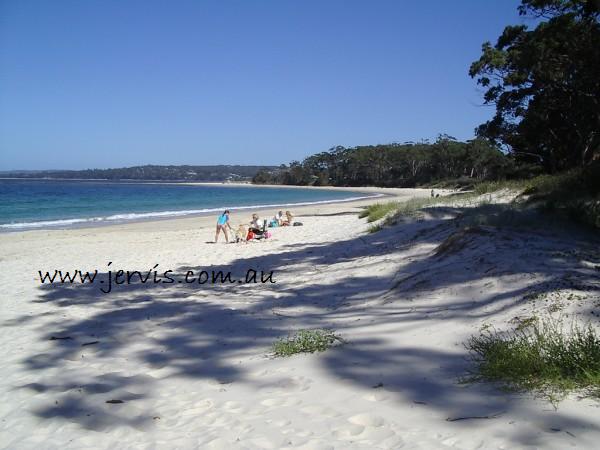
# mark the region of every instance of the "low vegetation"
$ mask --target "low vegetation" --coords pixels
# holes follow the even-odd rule
[[[558,214],[578,222],[600,229],[600,161],[585,168],[572,170],[558,175],[546,175],[535,178],[522,193],[528,196],[528,202],[537,206],[541,209],[548,212]]]
[[[466,344],[476,367],[470,381],[484,380],[501,383],[506,388],[519,391],[523,390],[532,391],[554,402],[558,401],[571,391],[586,391],[590,395],[600,398],[600,337],[591,325],[581,326],[573,323],[567,328],[560,319],[540,320],[531,319],[521,323],[513,331],[501,332],[489,327],[484,328],[479,336],[472,336]]]
[[[413,215],[423,208],[437,204],[444,200],[443,196],[436,198],[416,198],[403,202],[390,202],[382,204],[376,204],[368,206],[359,214],[359,218],[367,218],[367,222],[372,223],[381,219],[385,219],[382,223],[372,226],[369,230],[379,230],[385,225],[391,225],[400,216],[408,216]]]
[[[367,218],[367,222],[371,223],[381,219],[390,213],[396,211],[401,203],[398,202],[389,202],[385,203],[378,203],[371,205],[367,207],[359,214],[359,218]]]
[[[555,215],[600,230],[600,163],[554,175],[541,175],[530,179],[483,182],[474,185],[471,191],[458,193],[448,197],[412,199],[406,202],[392,202],[370,206],[361,213],[360,217],[366,217],[370,223],[385,218],[377,227],[370,227],[369,232],[379,231],[383,226],[395,223],[399,217],[415,215],[420,210],[440,203],[463,204],[467,206],[478,206],[473,211],[469,211],[465,216],[470,225],[509,226],[538,226],[543,217],[539,216],[538,212]],[[512,203],[489,205],[490,201],[486,195],[505,190],[518,194]]]
[[[337,342],[342,342],[341,338],[336,335],[333,331],[320,329],[314,330],[300,330],[295,334],[279,340],[273,344],[273,352],[275,356],[280,357],[291,356],[300,353],[308,353],[321,352],[326,350],[332,346]]]

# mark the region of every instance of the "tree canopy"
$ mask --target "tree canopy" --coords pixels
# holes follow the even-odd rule
[[[460,142],[448,135],[440,135],[435,143],[410,143],[369,146],[360,146],[352,148],[334,147],[328,151],[309,156],[301,162],[295,161],[288,166],[283,166],[275,170],[260,171],[254,178],[252,182],[297,185],[371,186],[394,187],[410,187],[447,179],[466,177],[480,180],[504,177],[512,168],[512,160],[486,140],[478,139],[467,142]]]
[[[483,44],[481,57],[471,65],[469,73],[485,90],[484,103],[496,105],[496,112],[491,120],[479,126],[477,134],[507,148],[519,160],[539,161],[550,172],[587,164],[600,157],[600,0],[522,0],[519,10],[520,15],[531,17],[538,25],[531,30],[525,25],[507,26],[494,46],[488,42]]]

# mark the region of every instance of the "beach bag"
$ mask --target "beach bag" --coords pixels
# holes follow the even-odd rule
[[[279,225],[277,221],[273,220],[272,220],[269,225],[269,227],[278,227]]]
[[[303,223],[301,222],[295,222],[294,221],[293,226],[303,226]]]
[[[267,231],[264,234],[264,238],[270,238],[272,236],[271,232]]]
[[[248,233],[246,239],[248,241],[254,238],[254,233],[252,231],[248,231]]]

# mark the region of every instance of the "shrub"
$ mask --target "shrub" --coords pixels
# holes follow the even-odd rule
[[[325,351],[337,342],[342,342],[341,338],[336,335],[333,331],[327,330],[317,329],[315,330],[300,330],[295,334],[284,339],[279,340],[273,344],[273,351],[275,356],[290,356],[299,353],[312,353]]]

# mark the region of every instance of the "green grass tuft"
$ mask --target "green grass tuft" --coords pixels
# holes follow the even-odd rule
[[[401,202],[391,202],[383,204],[375,204],[368,206],[365,210],[360,213],[359,218],[367,217],[369,224],[381,219],[385,219],[380,223],[372,225],[366,230],[370,233],[374,233],[380,231],[384,226],[395,224],[400,216],[418,216],[421,209],[442,202],[448,198],[444,197],[432,198],[429,197],[425,198],[415,198]]]
[[[421,209],[430,206],[434,205],[443,201],[448,201],[448,199],[443,197],[433,198],[428,197],[424,198],[414,198],[399,204],[394,214],[396,217],[401,216],[409,216],[414,214]]]
[[[530,184],[530,180],[504,180],[500,181],[490,181],[477,183],[474,187],[474,194],[481,195],[498,191],[504,189],[512,190],[517,191],[521,191],[527,188]]]
[[[383,224],[381,223],[377,223],[379,224],[372,224],[368,227],[367,232],[371,234],[374,233],[381,231],[383,228]]]
[[[284,356],[289,356],[300,353],[308,353],[321,352],[326,350],[332,346],[337,342],[342,342],[342,339],[336,335],[333,331],[327,330],[318,329],[314,330],[300,330],[295,334],[284,339],[279,340],[273,344],[273,349],[274,355],[279,357]]]
[[[371,205],[367,207],[359,214],[359,218],[367,217],[367,221],[370,223],[378,220],[383,218],[395,210],[398,206],[398,202],[389,202],[385,203],[378,203]]]
[[[590,396],[600,397],[600,338],[591,325],[581,327],[573,323],[567,332],[559,319],[544,320],[532,320],[512,331],[503,333],[489,328],[483,330],[479,336],[471,336],[466,345],[476,366],[475,376],[471,377],[470,381],[482,380],[500,382],[508,389],[532,391],[555,402],[573,390],[586,391]]]

